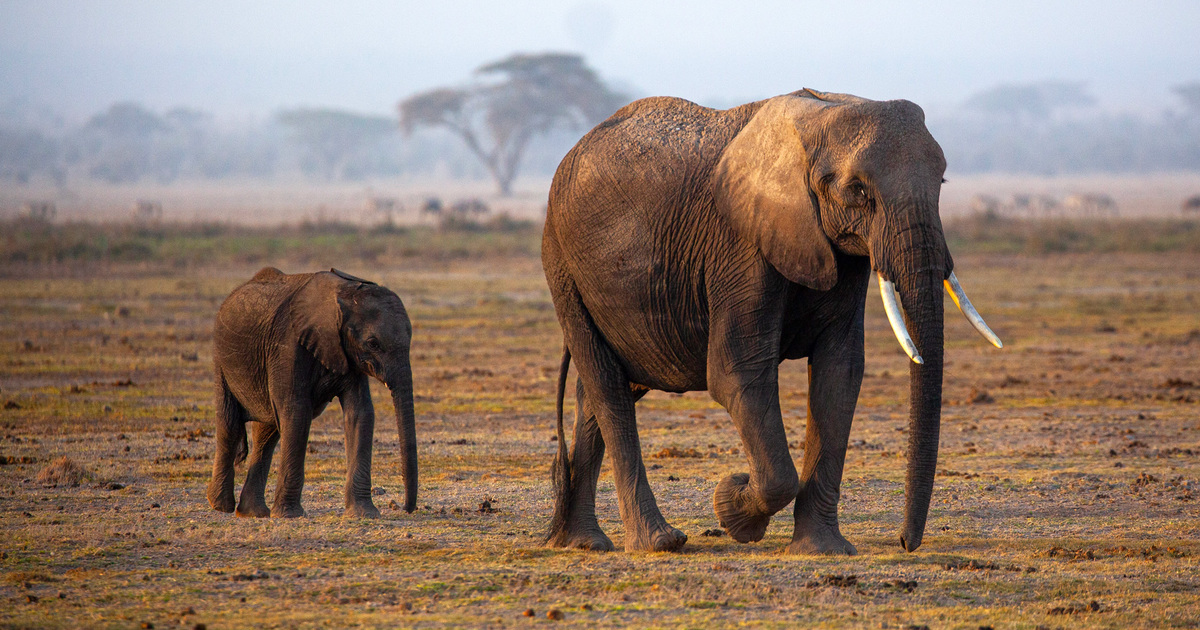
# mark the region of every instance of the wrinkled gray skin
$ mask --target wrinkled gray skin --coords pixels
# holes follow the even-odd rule
[[[345,489],[345,516],[378,517],[379,513],[371,498],[371,461],[375,415],[367,378],[374,377],[390,388],[397,413],[407,512],[414,511],[417,493],[417,460],[411,372],[409,353],[412,328],[401,300],[387,288],[337,272],[288,275],[268,266],[257,273],[252,280],[236,289],[220,307],[214,328],[214,356],[217,400],[217,450],[207,496],[211,506],[221,512],[234,512],[234,462],[246,453],[246,422],[255,421],[247,477],[236,506],[238,517],[297,517],[306,514],[300,502],[304,481],[304,461],[311,423],[334,397],[338,397],[344,413],[348,473]],[[283,443],[273,507],[265,503],[265,488],[274,448]]]
[[[714,508],[721,524],[740,543],[761,540],[771,516],[795,500],[795,530],[788,552],[854,554],[857,550],[839,532],[837,509],[846,447],[864,370],[864,298],[873,271],[894,282],[904,305],[908,328],[925,365],[910,364],[911,402],[905,518],[899,541],[910,552],[922,542],[937,460],[942,382],[943,282],[953,269],[937,209],[946,160],[925,126],[922,109],[908,101],[876,101],[804,90],[720,112],[670,97],[634,101],[587,134],[562,161],[552,184],[543,241],[543,264],[566,343],[559,387],[560,410],[568,363],[574,357],[579,375],[573,453],[562,439],[555,467],[556,507],[547,544],[607,551],[614,546],[598,525],[594,510],[596,484],[606,446],[610,450],[627,550],[676,550],[687,537],[665,521],[647,484],[633,406],[648,388],[673,392],[705,390],[731,414],[749,460],[750,471],[725,477],[715,489]],[[803,466],[798,473],[787,447],[778,394],[778,364],[799,357],[809,359],[809,403]]]

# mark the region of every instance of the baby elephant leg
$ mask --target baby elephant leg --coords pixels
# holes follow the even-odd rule
[[[310,429],[314,414],[314,410],[303,395],[296,394],[293,400],[275,400],[276,409],[282,410],[278,415],[281,448],[278,478],[270,516],[290,518],[305,516],[305,511],[301,502],[305,478],[304,466]]]
[[[222,381],[217,387],[216,432],[216,450],[212,477],[207,488],[207,499],[213,509],[223,512],[234,512],[234,471],[235,458],[245,439],[245,424],[248,419],[247,413]]]
[[[275,425],[265,422],[254,422],[251,448],[248,460],[248,471],[246,481],[241,492],[236,512],[237,517],[270,517],[270,510],[265,501],[265,490],[274,450],[280,439],[279,430]]]
[[[347,464],[347,477],[345,489],[345,517],[380,517],[380,512],[373,503],[371,496],[372,492],[371,467],[375,418],[369,387],[369,382],[364,375],[340,397],[344,415]]]

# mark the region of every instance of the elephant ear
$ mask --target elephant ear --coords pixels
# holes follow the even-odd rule
[[[338,297],[338,290],[341,283],[328,273],[316,274],[292,297],[287,314],[292,332],[299,344],[308,349],[323,366],[337,374],[345,374],[350,367],[342,345],[341,334],[343,309]]]
[[[817,201],[809,182],[813,147],[817,144],[821,114],[828,104],[815,99],[788,95],[769,99],[726,147],[714,171],[713,190],[716,209],[742,238],[754,243],[772,266],[789,280],[821,291],[831,289],[837,281],[836,264],[831,244],[821,228],[817,210]]]

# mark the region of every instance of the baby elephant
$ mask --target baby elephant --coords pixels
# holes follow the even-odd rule
[[[379,512],[372,501],[371,465],[374,417],[368,377],[376,378],[391,389],[399,427],[406,511],[412,512],[416,504],[418,474],[410,356],[411,324],[399,296],[380,285],[337,271],[289,275],[268,266],[232,293],[219,309],[214,328],[214,357],[217,400],[217,451],[207,497],[215,511],[234,512],[234,462],[249,453],[248,474],[235,510],[239,517],[303,517],[304,461],[311,422],[337,396],[344,412],[348,472],[345,490],[346,516],[378,517]],[[267,507],[264,493],[273,452],[280,440],[283,445],[273,506]],[[255,421],[252,449],[247,449],[246,421]]]

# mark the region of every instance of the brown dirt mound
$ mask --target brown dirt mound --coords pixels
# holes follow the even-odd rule
[[[38,473],[37,482],[43,484],[48,484],[77,486],[83,481],[92,477],[91,473],[76,463],[68,457],[64,456],[52,462]]]

